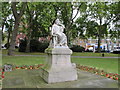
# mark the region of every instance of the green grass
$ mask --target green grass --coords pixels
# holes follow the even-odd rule
[[[98,69],[104,70],[108,72],[118,73],[118,59],[116,58],[72,58],[72,62],[83,65],[85,65],[100,68]],[[2,63],[3,65],[7,63],[8,64],[23,65],[31,65],[40,64],[44,64],[44,63],[46,59],[45,57],[31,56],[3,56],[2,61]]]
[[[46,55],[46,53],[35,52],[29,53],[22,52],[18,52],[17,48],[15,51],[15,55]],[[7,54],[8,50],[2,50],[2,54]]]
[[[82,65],[91,66],[91,67],[95,67],[101,70],[105,70],[107,72],[118,73],[118,59],[116,58],[72,58],[72,62]]]
[[[108,72],[118,73],[118,59],[116,58],[74,58],[76,57],[72,58],[72,62],[79,64],[82,64],[83,65],[96,67],[100,69],[102,69]],[[2,61],[3,66],[5,63],[19,65],[31,65],[40,64],[44,63],[45,59],[45,57],[35,56],[3,56]],[[79,53],[75,52],[71,55],[74,56],[94,56],[92,57],[96,56],[100,57],[101,55],[101,53],[97,53],[87,52]],[[33,53],[26,53],[18,52],[16,49],[15,54],[18,55],[47,55],[44,53],[35,52]],[[118,54],[106,53],[105,52],[105,57],[118,57]],[[7,54],[7,50],[2,50],[2,54]]]
[[[33,56],[35,57],[31,56],[3,56],[2,61],[2,63],[3,65],[7,63],[8,64],[22,65],[32,65],[39,64],[43,64],[45,60],[45,57],[37,57]]]
[[[89,52],[75,52],[71,55],[74,56],[94,56],[92,57],[96,56],[101,57],[101,53],[97,53]],[[18,52],[18,50],[16,48],[15,55],[46,55],[46,53],[34,52],[30,53]],[[104,53],[105,55],[105,57],[118,57],[118,54],[108,53]],[[2,50],[2,54],[7,54],[7,50]]]

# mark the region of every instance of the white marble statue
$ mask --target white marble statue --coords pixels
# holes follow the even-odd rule
[[[67,44],[67,38],[65,34],[62,32],[64,32],[64,28],[65,28],[63,24],[62,25],[59,19],[56,19],[56,20],[51,29],[51,34],[52,38],[50,42],[50,46],[48,47],[68,47]]]

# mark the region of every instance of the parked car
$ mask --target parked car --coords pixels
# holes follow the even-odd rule
[[[6,49],[6,48],[3,43],[1,46],[1,49]]]
[[[93,51],[93,47],[89,47],[88,49],[89,51]]]
[[[113,50],[113,53],[120,53],[120,46],[115,46]]]

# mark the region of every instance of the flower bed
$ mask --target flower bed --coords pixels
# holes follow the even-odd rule
[[[78,64],[77,63],[77,68],[85,71],[93,73],[97,75],[100,75],[105,77],[110,78],[114,80],[116,80],[120,79],[120,75],[119,75],[115,73],[110,73],[106,72],[103,70],[96,69],[95,67],[91,67]],[[20,69],[27,69],[25,70],[30,69],[40,69],[41,67],[42,65],[43,67],[43,64],[40,64],[36,65],[32,65],[28,66],[28,65],[19,66],[13,65],[13,70]],[[1,76],[2,80],[3,79],[5,78],[4,74],[4,70],[3,72],[1,68],[0,71],[2,71]]]
[[[19,66],[13,65],[11,66],[13,66],[12,69],[12,70],[23,69],[27,69],[25,70],[30,69],[40,69],[41,67],[42,65],[43,67],[43,64],[39,64],[37,65],[29,65],[31,66],[25,65]],[[2,70],[0,77],[1,75],[1,79],[4,79],[5,78],[4,73],[5,73],[3,68],[1,69],[0,70],[1,72]]]
[[[91,67],[78,64],[77,63],[77,68],[88,72],[95,73],[97,75],[99,75],[109,78],[116,80],[120,79],[120,75],[119,75],[115,73],[110,73],[106,72],[103,70],[96,69],[95,67]]]
[[[40,67],[44,65],[43,64],[40,64],[36,65],[29,65],[31,66],[26,65],[20,66],[15,66],[14,64],[13,70],[16,69],[37,69],[42,68]]]

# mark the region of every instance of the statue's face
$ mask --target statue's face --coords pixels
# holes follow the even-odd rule
[[[58,24],[60,24],[60,20],[58,19],[56,19],[55,23]]]

